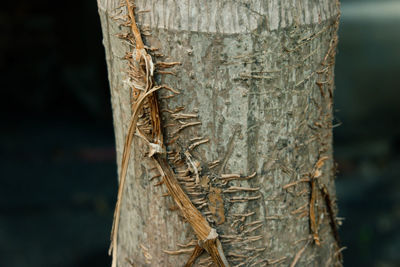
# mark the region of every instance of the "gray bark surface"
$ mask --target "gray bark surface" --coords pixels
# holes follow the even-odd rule
[[[173,68],[176,75],[156,74],[156,81],[180,91],[179,95],[169,98],[170,91],[160,91],[158,95],[162,113],[165,143],[171,141],[180,127],[189,122],[201,122],[197,125],[181,128],[178,141],[166,147],[169,152],[179,152],[186,164],[178,167],[170,164],[178,175],[187,170],[190,179],[201,181],[198,192],[189,196],[217,230],[226,256],[232,266],[263,266],[276,264],[282,266],[333,266],[338,263],[338,247],[326,199],[321,192],[325,185],[333,203],[335,198],[334,177],[334,164],[332,156],[332,109],[333,67],[336,39],[338,8],[336,1],[246,0],[229,1],[215,0],[206,1],[136,0],[136,16],[146,45],[156,48],[165,57],[154,57],[155,62],[169,62],[178,61],[182,64]],[[154,167],[146,155],[148,149],[140,139],[135,137],[122,206],[118,242],[118,266],[167,266],[183,266],[189,257],[196,239],[193,231],[174,207],[174,201],[162,194],[167,192],[165,186],[154,186],[160,180]],[[130,32],[129,27],[122,26],[119,20],[125,13],[117,9],[120,1],[98,0],[99,11],[103,32],[111,91],[118,164],[120,164],[127,129],[131,114],[131,91],[126,72],[127,64],[123,57],[133,48],[115,35]],[[319,179],[315,208],[319,223],[318,230],[321,246],[315,244],[310,226],[310,209],[311,187],[307,179]],[[209,141],[191,149],[191,159],[185,158],[184,152],[194,143],[197,136]],[[195,266],[206,266],[211,262],[206,252],[196,262]],[[237,174],[250,179],[237,179],[224,183],[229,174]],[[172,115],[195,114],[194,118],[177,119]],[[179,107],[186,109],[174,114],[164,110],[173,110]],[[322,167],[317,164],[322,158]],[[218,160],[218,165],[209,164]]]

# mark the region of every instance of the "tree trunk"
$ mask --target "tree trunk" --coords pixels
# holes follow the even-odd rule
[[[215,228],[225,256],[231,266],[263,266],[277,264],[283,266],[340,266],[341,259],[337,229],[334,180],[335,170],[332,155],[332,120],[333,72],[340,4],[332,0],[306,0],[302,1],[280,0],[240,0],[176,1],[136,0],[135,16],[144,42],[155,63],[155,84],[166,85],[181,93],[163,89],[156,92],[161,116],[161,123],[168,164],[180,186],[211,227]],[[190,258],[200,237],[172,195],[149,152],[148,144],[139,137],[134,135],[120,212],[116,262],[118,266],[183,266]],[[111,91],[118,164],[120,174],[125,142],[132,114],[132,104],[135,100],[128,63],[135,51],[126,4],[121,7],[119,0],[98,0],[105,45]],[[205,251],[195,261],[194,266],[211,266],[214,259]],[[181,62],[170,70],[161,62]]]

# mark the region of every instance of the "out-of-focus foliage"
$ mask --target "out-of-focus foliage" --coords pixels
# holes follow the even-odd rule
[[[340,210],[340,215],[346,217],[341,233],[344,245],[349,247],[345,253],[345,266],[400,266],[400,232],[398,226],[400,222],[400,153],[400,106],[398,102],[400,98],[400,30],[400,1],[344,1],[342,3],[342,18],[339,34],[339,51],[337,57],[335,103],[337,121],[341,121],[342,125],[334,129],[335,147],[335,155],[338,162],[340,171],[337,182],[337,190]]]

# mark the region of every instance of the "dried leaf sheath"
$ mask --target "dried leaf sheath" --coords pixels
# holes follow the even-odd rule
[[[130,68],[128,74],[133,86],[132,87],[133,92],[132,115],[125,141],[121,164],[120,181],[111,237],[111,244],[109,254],[112,250],[112,267],[117,267],[117,247],[118,231],[120,216],[120,210],[123,196],[132,144],[135,132],[149,144],[150,150],[149,156],[154,159],[158,169],[169,192],[184,216],[191,225],[199,240],[199,244],[209,253],[214,262],[218,266],[229,266],[223,252],[222,247],[215,229],[211,228],[208,222],[196,208],[180,186],[174,174],[165,157],[163,139],[161,128],[160,113],[156,93],[157,90],[164,88],[172,90],[166,86],[154,86],[153,74],[154,72],[154,66],[151,56],[147,53],[136,24],[133,9],[128,0],[126,0],[126,5],[131,22],[131,28],[136,46],[135,53],[135,59],[133,54],[126,57],[129,63]],[[151,127],[151,136],[144,134],[138,129],[138,121],[141,114],[148,117]],[[193,262],[196,260],[192,258],[188,262]],[[145,105],[147,109],[147,113],[143,108]]]

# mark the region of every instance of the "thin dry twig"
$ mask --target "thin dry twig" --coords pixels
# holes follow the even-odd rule
[[[129,61],[130,70],[128,72],[132,82],[133,97],[132,110],[132,115],[127,135],[125,141],[122,159],[117,201],[114,213],[114,220],[112,229],[111,240],[112,240],[109,252],[113,255],[112,267],[116,267],[117,263],[117,246],[118,230],[121,204],[122,200],[133,138],[135,133],[138,129],[138,123],[139,117],[145,105],[150,118],[144,118],[146,122],[150,124],[149,128],[143,133],[138,130],[138,135],[149,145],[150,149],[149,155],[154,161],[159,172],[163,178],[163,182],[166,186],[168,190],[168,194],[173,198],[177,206],[191,226],[199,239],[199,243],[201,246],[201,251],[204,249],[209,253],[215,264],[224,267],[229,265],[224,255],[216,230],[211,227],[206,219],[194,205],[185,193],[178,182],[172,169],[168,163],[166,157],[161,129],[160,113],[157,99],[155,92],[163,88],[169,90],[175,94],[179,94],[179,92],[165,85],[157,86],[153,86],[154,82],[153,76],[154,70],[154,66],[151,56],[147,54],[145,47],[141,38],[141,34],[136,23],[134,13],[134,9],[128,0],[126,0],[126,6],[129,15],[131,30],[134,37],[136,52],[136,59],[133,58],[133,52],[126,57]],[[176,133],[187,127],[200,124],[200,122],[195,122],[185,123],[178,120],[181,125],[177,130]],[[200,249],[189,258],[189,263],[195,260],[200,253]],[[175,62],[170,63],[162,63],[161,67],[170,67],[178,64]],[[182,249],[177,252],[189,251],[187,249]],[[151,137],[147,136],[146,133],[151,133]],[[179,111],[171,111],[173,114]]]
[[[307,241],[307,242],[304,247],[299,250],[296,254],[291,264],[290,263],[290,267],[295,267],[301,256],[304,252],[310,243],[310,241]]]

